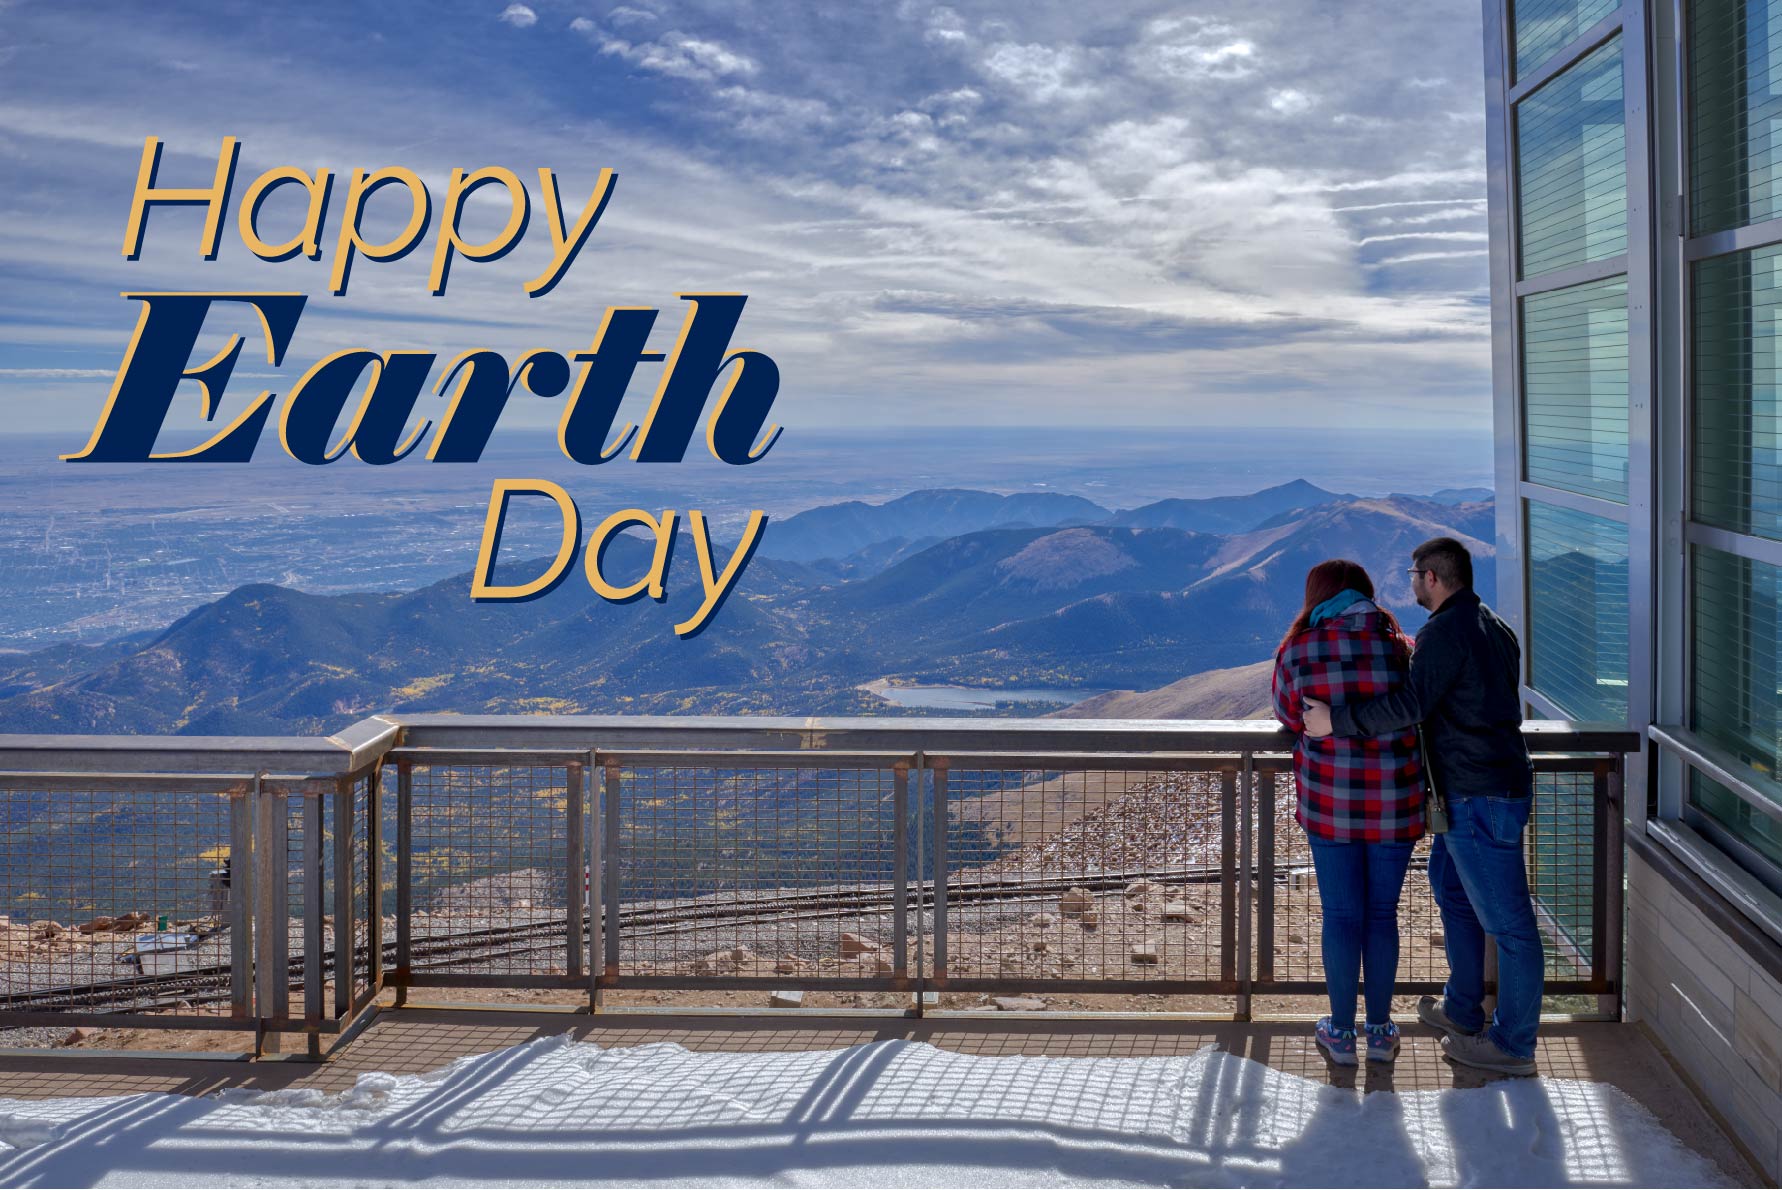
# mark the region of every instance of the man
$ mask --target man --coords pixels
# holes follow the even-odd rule
[[[1410,571],[1413,595],[1431,615],[1417,637],[1406,687],[1360,704],[1330,706],[1307,699],[1303,718],[1307,735],[1378,736],[1421,723],[1432,783],[1446,797],[1450,829],[1434,837],[1427,873],[1441,914],[1450,973],[1443,1000],[1424,996],[1418,1018],[1444,1032],[1443,1049],[1455,1062],[1518,1076],[1535,1073],[1534,1053],[1544,980],[1544,953],[1528,888],[1522,840],[1532,803],[1533,769],[1520,731],[1519,648],[1514,634],[1472,591],[1472,559],[1464,544],[1442,536],[1417,546]],[[1482,1013],[1485,934],[1497,940],[1499,1001],[1488,1028]]]

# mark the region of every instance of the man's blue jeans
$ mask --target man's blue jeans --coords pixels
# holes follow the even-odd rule
[[[1399,954],[1398,904],[1413,845],[1409,842],[1328,841],[1309,836],[1322,907],[1322,953],[1334,1029],[1354,1029],[1357,992],[1365,969],[1366,1020],[1379,1026],[1388,1022]]]
[[[1484,944],[1487,933],[1496,940],[1498,957],[1498,998],[1488,1037],[1502,1050],[1517,1057],[1533,1057],[1544,984],[1544,953],[1528,887],[1522,838],[1533,802],[1530,798],[1467,797],[1449,799],[1450,830],[1435,836],[1428,864],[1429,881],[1442,918],[1450,975],[1445,988],[1445,1012],[1456,1025],[1473,1032],[1483,1025]]]

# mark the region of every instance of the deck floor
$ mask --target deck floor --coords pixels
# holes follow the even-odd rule
[[[1478,1086],[1489,1078],[1443,1060],[1436,1036],[1418,1026],[1408,1030],[1398,1062],[1345,1069],[1327,1063],[1303,1024],[1130,1019],[1039,1018],[1025,1014],[907,1018],[787,1015],[579,1014],[517,1010],[413,1007],[386,1011],[321,1065],[291,1059],[254,1061],[217,1054],[169,1056],[66,1050],[0,1054],[0,1098],[35,1098],[163,1092],[203,1094],[228,1088],[344,1090],[363,1072],[426,1073],[460,1058],[562,1033],[609,1047],[671,1042],[696,1051],[775,1052],[834,1049],[889,1039],[909,1039],[968,1054],[1126,1057],[1190,1055],[1210,1045],[1295,1075],[1368,1093]],[[1739,1185],[1763,1184],[1644,1029],[1623,1024],[1550,1024],[1543,1027],[1538,1058],[1544,1076],[1612,1084],[1643,1104],[1685,1144],[1715,1161]]]

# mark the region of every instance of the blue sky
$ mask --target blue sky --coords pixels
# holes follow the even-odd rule
[[[1479,6],[1471,0],[1153,4],[716,3],[681,0],[124,5],[0,2],[0,389],[10,430],[56,430],[84,442],[136,317],[120,289],[299,290],[313,295],[281,375],[342,349],[584,349],[607,304],[662,306],[658,334],[673,335],[682,290],[745,291],[751,298],[736,344],[773,355],[784,379],[775,421],[796,426],[1055,425],[1486,427],[1490,419]],[[324,293],[333,242],[321,261],[256,262],[227,225],[219,261],[198,260],[199,214],[172,210],[151,215],[143,258],[127,263],[118,250],[144,136],[164,139],[163,185],[207,183],[224,134],[243,139],[236,191],[269,167],[412,167],[440,194],[453,166],[553,167],[578,205],[604,166],[620,175],[608,212],[564,282],[543,300],[520,291],[548,254],[540,216],[520,249],[496,264],[456,263],[446,298],[426,295],[427,250],[394,265],[356,264],[347,297]],[[263,363],[244,364],[223,416],[273,381]],[[487,202],[466,213],[466,234],[492,231],[501,215]],[[554,404],[511,405],[510,421],[555,421]],[[369,233],[395,223],[394,206],[372,206]],[[653,372],[641,372],[631,400],[646,403]],[[192,400],[169,426],[199,426]],[[268,206],[270,234],[291,206]]]

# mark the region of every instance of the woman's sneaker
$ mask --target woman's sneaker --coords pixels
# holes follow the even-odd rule
[[[1315,1036],[1317,1044],[1326,1051],[1331,1061],[1341,1065],[1357,1065],[1356,1034],[1353,1029],[1333,1029],[1330,1017],[1326,1016],[1317,1021]]]
[[[1395,1059],[1400,1047],[1400,1037],[1398,1027],[1390,1021],[1383,1025],[1366,1024],[1366,1055],[1369,1061],[1389,1062]]]

